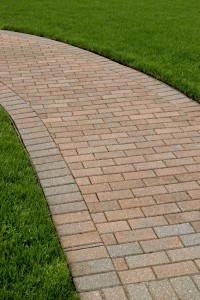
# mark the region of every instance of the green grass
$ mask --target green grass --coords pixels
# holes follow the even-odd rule
[[[77,299],[67,266],[65,257],[58,240],[50,217],[42,191],[38,183],[28,157],[20,141],[10,120],[5,112],[0,107],[0,203],[0,282],[0,299],[9,300],[51,300],[64,299],[73,300]]]
[[[27,1],[23,0],[0,0],[0,28],[30,33],[62,41],[85,48],[130,66],[154,76],[175,87],[194,99],[200,100],[200,0],[194,0],[85,0],[31,0]]]

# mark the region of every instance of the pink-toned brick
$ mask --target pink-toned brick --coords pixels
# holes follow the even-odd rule
[[[166,265],[158,266],[153,267],[154,271],[158,277],[159,278],[167,278],[171,277],[187,275],[191,274],[198,273],[198,270],[195,264],[191,261],[186,261],[188,262],[184,262],[171,264]]]

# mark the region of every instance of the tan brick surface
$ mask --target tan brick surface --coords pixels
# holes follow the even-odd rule
[[[5,31],[0,31],[0,59],[1,63],[0,78],[0,103],[12,117],[27,148],[41,183],[62,245],[68,258],[76,286],[81,299],[151,299],[200,299],[199,283],[200,253],[199,244],[200,222],[200,153],[200,131],[199,105],[172,88],[148,76],[83,50],[61,43],[33,36]]]

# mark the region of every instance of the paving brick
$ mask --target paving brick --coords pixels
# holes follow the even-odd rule
[[[192,233],[195,231],[189,223],[182,223],[184,224],[170,225],[166,226],[154,227],[154,229],[156,233],[159,238],[171,236],[181,235],[182,234]]]
[[[143,171],[138,171],[128,172],[124,172],[123,175],[126,180],[134,180],[138,179],[147,178],[156,177],[155,173],[151,170],[147,170]]]
[[[131,191],[132,190],[123,190],[121,191],[102,192],[98,193],[97,194],[100,201],[106,201],[117,200],[127,198],[132,198],[133,196],[133,195]]]
[[[170,250],[167,253],[170,259],[174,262],[182,261],[191,259],[191,260],[195,259],[199,259],[200,257],[200,246],[192,246],[187,248]]]
[[[146,216],[153,216],[166,214],[180,212],[180,210],[176,204],[175,203],[171,203],[169,204],[165,204],[155,205],[147,207],[142,208],[143,211]]]
[[[65,224],[59,225],[57,226],[57,230],[60,236],[66,235],[70,235],[72,234],[88,232],[95,231],[96,229],[92,221],[85,221],[83,222],[78,222],[70,224]]]
[[[77,185],[72,183],[73,184],[67,184],[59,186],[49,187],[47,187],[43,189],[45,196],[49,196],[62,194],[74,192],[80,191],[79,190]]]
[[[189,212],[179,213],[174,214],[170,214],[165,216],[167,220],[170,224],[174,224],[183,223],[194,221],[198,221],[200,216],[199,215],[199,211],[193,211]]]
[[[56,205],[60,204],[67,203],[77,202],[83,200],[83,198],[80,192],[75,192],[73,193],[57,195],[49,196],[48,195],[47,200],[49,205]]]
[[[139,218],[137,219],[129,220],[129,223],[132,229],[146,228],[156,226],[168,225],[168,223],[164,217],[162,216],[157,216],[153,217]]]
[[[179,238],[177,237],[168,237],[166,238],[156,239],[149,241],[144,241],[140,242],[141,245],[144,251],[144,252],[148,253],[149,252],[153,252],[165,250],[170,249],[178,248],[182,248],[183,246]]]
[[[119,287],[115,287],[106,289],[103,289],[103,293],[105,298],[105,300],[113,300],[118,299],[125,300],[129,299],[127,298],[123,289],[120,285]]]
[[[147,285],[140,283],[142,284],[131,284],[126,286],[127,291],[129,296],[131,300],[139,300],[137,299],[144,300],[153,300],[153,299],[146,286]]]
[[[100,247],[95,247],[84,249],[69,251],[67,252],[67,256],[69,263],[82,262],[86,261],[95,260],[108,257],[108,254],[104,246],[98,246]]]
[[[182,211],[189,211],[196,210],[200,210],[200,201],[198,200],[189,200],[191,201],[178,202],[178,205]]]
[[[40,179],[41,184],[43,188],[56,186],[60,186],[62,185],[75,183],[75,182],[72,176],[71,175],[67,175],[67,176],[58,177],[54,177],[50,178]]]
[[[117,221],[115,222],[109,222],[96,224],[97,228],[100,234],[101,233],[110,233],[120,231],[127,230],[131,229],[130,228],[127,222],[125,221]]]
[[[154,232],[151,228],[146,228],[148,229],[141,229],[128,231],[116,232],[115,235],[118,242],[119,243],[125,243],[138,241],[142,240],[146,240],[156,238],[156,236]]]
[[[180,299],[178,298],[176,293],[173,288],[169,280],[160,280],[162,281],[157,281],[149,282],[148,284],[149,292],[150,290],[152,297],[153,295],[153,299],[157,300],[161,299],[166,300],[170,299],[171,300],[176,300]]]
[[[154,195],[154,198],[158,204],[161,204],[168,203],[181,201],[190,200],[190,198],[186,192],[179,192],[175,193],[165,194],[158,195]]]
[[[192,278],[186,277],[180,277],[176,278],[170,279],[170,281],[177,294],[180,300],[181,299],[185,300],[189,299],[193,299],[196,300],[200,298],[200,291],[198,291],[195,285],[191,279]]]
[[[142,253],[142,250],[138,243],[134,242],[136,243],[130,243],[117,245],[107,246],[107,249],[109,253],[112,258],[128,256],[127,255]]]
[[[137,188],[142,187],[144,186],[144,182],[143,184],[142,180],[138,179],[139,180],[130,180],[115,182],[110,183],[110,187],[111,185],[112,190],[116,191],[117,190],[123,190]]]
[[[98,300],[102,300],[102,299],[101,295],[99,291],[90,291],[92,292],[87,292],[79,293],[80,299],[81,300],[95,300],[93,299]]]
[[[101,239],[98,233],[96,232],[85,232],[87,233],[74,234],[60,237],[61,245],[65,248],[81,247],[82,246],[93,245],[93,246],[101,243]]]
[[[107,201],[109,202],[88,203],[88,206],[91,213],[95,213],[107,211],[112,210],[116,210],[120,209],[120,207],[117,201]]]
[[[131,256],[126,257],[126,261],[130,269],[133,269],[142,267],[146,267],[156,265],[165,264],[169,262],[170,262],[165,252],[155,252],[157,253],[142,254]]]
[[[155,204],[156,204],[156,203],[152,196],[148,196],[146,197],[134,198],[130,199],[126,199],[122,200],[124,199],[118,201],[122,209],[132,208],[136,207],[149,206]]]
[[[119,271],[119,276],[123,284],[128,284],[142,282],[153,280],[155,279],[155,275],[154,274],[150,268],[143,268],[139,269],[131,270]]]
[[[106,218],[107,216],[108,221],[112,221],[125,220],[140,217],[144,216],[140,208],[130,208],[132,209],[127,209],[111,211],[105,212]]]
[[[60,224],[70,223],[86,221],[91,220],[90,214],[86,211],[82,211],[84,212],[77,212],[73,213],[61,214],[53,216],[53,220],[56,225],[62,225]]]
[[[39,172],[38,173],[38,177],[41,179],[45,179],[55,177],[53,178],[67,175],[69,175],[69,171],[68,168],[64,167],[66,168],[62,168],[50,170]]]
[[[196,234],[192,234],[182,235],[180,238],[183,244],[186,246],[200,245],[200,233],[194,233]]]
[[[198,272],[198,270],[195,264],[191,261],[188,261],[186,262],[175,263],[171,264],[158,266],[153,267],[154,271],[158,277],[159,278],[166,278],[178,276],[193,274]]]
[[[87,210],[87,208],[84,202],[82,201],[80,202],[70,203],[64,204],[52,205],[50,206],[50,210],[53,215],[73,212],[77,212]]]
[[[74,280],[76,287],[78,291],[82,291],[93,290],[106,287],[117,285],[119,284],[119,280],[115,272],[109,272],[107,273],[99,274],[87,276],[80,277],[76,277]]]
[[[70,266],[74,277],[87,275],[92,274],[103,273],[111,271],[115,270],[114,269],[113,265],[111,260],[107,258],[103,259],[95,260],[85,262],[75,263]]]

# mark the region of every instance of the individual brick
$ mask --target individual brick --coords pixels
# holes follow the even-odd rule
[[[176,294],[169,280],[163,280],[159,281],[153,281],[148,283],[148,287],[150,292],[153,297],[154,300],[161,300],[159,299],[168,300],[177,300],[179,299]]]
[[[186,192],[180,192],[176,193],[170,193],[158,195],[154,195],[154,198],[158,204],[161,204],[168,203],[181,201],[190,200],[190,198]]]
[[[105,212],[106,218],[107,216],[108,221],[112,221],[125,220],[140,217],[144,216],[140,208],[130,208],[132,209],[127,209],[111,211]]]
[[[188,260],[200,259],[200,246],[191,246],[193,247],[182,248],[184,249],[179,249],[169,250],[167,253],[169,257],[172,261],[173,262]]]
[[[127,300],[127,298],[123,289],[121,286],[119,286],[117,287],[110,288],[104,289],[103,288],[103,292],[105,299],[106,300],[117,300],[115,299]]]
[[[199,221],[199,211],[189,211],[191,212],[178,213],[174,214],[170,214],[165,216],[167,220],[170,224],[175,224],[189,222],[195,221]]]
[[[90,245],[90,246],[92,245],[101,243],[101,239],[98,233],[96,232],[87,232],[85,233],[76,234],[65,236],[61,236],[60,239],[63,248],[70,248],[83,246]]]
[[[65,224],[59,225],[57,226],[57,230],[60,236],[67,235],[75,234],[80,233],[95,231],[96,229],[92,221],[83,221],[85,222],[80,222],[69,224]]]
[[[169,204],[165,204],[155,205],[147,207],[143,207],[142,209],[145,215],[148,216],[155,216],[167,214],[173,213],[180,212],[180,210],[176,204],[175,203],[171,203]]]
[[[63,204],[53,205],[50,206],[50,210],[52,214],[53,215],[73,212],[77,212],[87,210],[87,208],[84,202],[82,201],[79,202]]]
[[[166,217],[160,216],[157,216],[153,217],[139,218],[137,219],[129,220],[129,223],[132,229],[146,228],[150,227],[157,226],[167,225],[168,223],[165,218]]]
[[[81,262],[86,261],[95,260],[108,257],[108,254],[105,247],[103,246],[98,246],[100,247],[95,247],[84,249],[69,251],[67,252],[67,256],[69,263]]]
[[[90,291],[92,292],[87,292],[79,293],[80,299],[81,300],[95,300],[93,299],[98,300],[102,300],[102,298],[99,291]]]
[[[72,183],[73,184],[67,184],[59,186],[49,187],[43,188],[43,189],[45,196],[59,195],[62,194],[74,192],[78,192],[79,190],[77,185]]]
[[[118,201],[122,209],[132,208],[145,206],[149,206],[155,204],[156,204],[156,203],[152,196],[147,196],[149,197],[142,197],[138,198],[126,199],[122,200],[124,199]]]
[[[74,278],[74,280],[76,287],[78,291],[85,291],[98,289],[107,287],[117,285],[120,283],[118,278],[115,272],[109,272],[107,273],[99,274],[87,276],[79,277]]]
[[[130,269],[133,269],[142,267],[146,267],[156,265],[165,264],[170,262],[165,252],[155,252],[157,253],[142,254],[131,256],[126,257],[126,261]]]
[[[54,215],[53,218],[54,223],[57,225],[59,225],[67,223],[72,223],[86,221],[91,220],[91,218],[89,212],[85,211],[83,211],[81,212],[70,213],[64,214]]]
[[[154,227],[154,230],[159,238],[171,236],[182,235],[180,234],[194,233],[194,229],[192,227],[189,223],[182,223],[184,224],[170,225],[166,226]]]
[[[195,233],[193,234],[189,234],[180,236],[180,238],[182,242],[185,246],[189,246],[200,245],[200,233]]]
[[[84,262],[76,263],[71,264],[70,268],[71,266],[72,273],[74,277],[87,275],[92,274],[103,273],[111,271],[115,270],[114,269],[111,259],[107,258],[104,259],[94,260]]]
[[[176,248],[182,248],[183,246],[179,238],[177,237],[168,237],[166,238],[156,239],[148,241],[144,241],[140,242],[141,245],[144,251],[144,252],[148,253],[149,252],[154,252],[159,251]]]
[[[200,201],[198,200],[191,200],[189,201],[179,202],[177,203],[181,210],[184,211],[199,210],[200,210]]]
[[[133,254],[137,254],[142,253],[142,250],[139,244],[135,242],[135,243],[122,244],[118,245],[107,246],[107,249],[109,253],[112,258],[121,257],[127,256]]]
[[[96,213],[112,210],[116,210],[120,209],[120,207],[117,201],[110,201],[106,202],[100,202],[88,203],[88,207],[90,212],[92,213]]]
[[[147,288],[145,284],[141,283],[139,284],[131,284],[126,286],[127,291],[130,299],[133,300],[139,300],[137,299],[144,300],[153,300],[153,299]]]
[[[123,284],[129,284],[134,283],[143,282],[156,279],[154,274],[150,268],[142,268],[140,269],[131,270],[119,271],[119,273],[118,273],[121,280]]]
[[[49,196],[47,197],[47,201],[49,205],[57,205],[67,203],[78,202],[82,200],[83,200],[83,198],[80,192],[75,192],[73,193],[65,194]]]
[[[155,186],[151,187],[137,188],[136,188],[132,190],[132,191],[134,195],[134,196],[138,197],[149,196],[159,194],[164,194],[168,191],[164,188],[166,187],[160,186]]]
[[[174,278],[170,279],[170,281],[177,294],[180,300],[181,299],[185,300],[192,299],[199,299],[200,297],[200,291],[198,291],[194,283],[190,277],[176,277],[178,278]]]
[[[191,261],[186,261],[188,262],[182,262],[164,265],[158,266],[153,267],[154,271],[158,277],[159,278],[167,278],[171,277],[187,275],[197,273],[198,271],[198,270],[195,264]]]
[[[172,192],[176,192],[185,191],[194,190],[199,188],[198,183],[194,181],[190,181],[192,182],[177,183],[171,184],[166,185],[167,190],[171,193]]]
[[[157,238],[153,230],[154,229],[148,228],[146,229],[141,229],[128,231],[116,232],[115,235],[118,242],[119,243],[126,243],[138,241],[151,239],[156,238]]]
[[[129,230],[130,228],[127,222],[125,221],[118,221],[114,222],[109,222],[96,224],[96,226],[100,234],[105,233],[110,233],[120,231]]]
[[[119,191],[101,192],[97,193],[98,197],[100,201],[106,201],[117,200],[127,198],[133,198],[133,194],[132,194],[131,190],[123,190]]]

